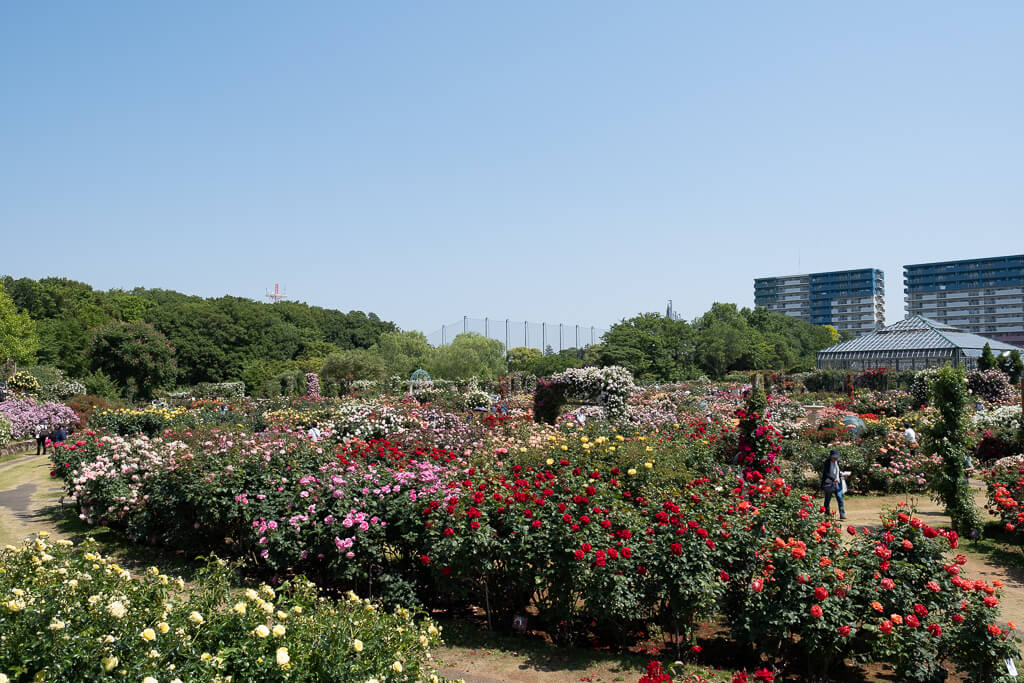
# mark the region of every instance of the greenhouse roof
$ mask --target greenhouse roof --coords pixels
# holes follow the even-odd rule
[[[847,356],[862,353],[876,355],[880,352],[903,356],[915,351],[930,352],[934,355],[950,355],[958,349],[968,356],[976,357],[981,355],[984,346],[988,343],[994,354],[1012,350],[1023,351],[1017,347],[997,340],[966,332],[922,316],[911,316],[878,331],[819,351],[818,357],[827,357],[840,354]]]

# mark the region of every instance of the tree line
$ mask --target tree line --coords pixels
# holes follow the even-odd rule
[[[511,370],[544,377],[571,367],[619,365],[629,369],[639,381],[677,381],[704,375],[720,379],[730,372],[757,369],[812,370],[816,351],[838,342],[841,335],[831,326],[815,326],[791,317],[719,303],[692,322],[669,319],[657,313],[643,313],[614,324],[597,345],[557,352],[523,347],[505,350],[501,342],[473,333],[460,334],[448,345],[433,349],[420,331],[403,331],[373,313],[337,311],[296,302],[264,303],[238,297],[202,298],[164,289],[96,290],[87,284],[62,278],[33,279],[4,277],[0,284],[0,361],[10,357],[22,363],[52,366],[105,395],[115,392],[145,397],[160,388],[242,380],[251,395],[278,392],[282,379],[313,371],[338,384],[397,376],[405,378],[421,367],[438,379],[492,378]]]
[[[374,346],[383,333],[397,331],[395,324],[358,310],[344,312],[295,302],[265,303],[238,297],[202,298],[164,289],[96,290],[87,284],[63,278],[17,279],[6,276],[0,282],[0,313],[0,325],[8,334],[0,334],[0,358],[57,367],[69,376],[87,379],[99,372],[124,388],[132,379],[138,384],[156,382],[159,387],[243,379],[254,388],[276,374],[309,366],[318,367],[329,354]],[[151,375],[132,372],[140,365],[147,365]]]

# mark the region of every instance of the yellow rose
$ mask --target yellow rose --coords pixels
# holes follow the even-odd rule
[[[150,642],[156,640],[156,632],[151,628],[145,628],[141,633],[141,637],[145,640]]]
[[[205,620],[201,614],[196,611],[192,611],[188,617],[190,621],[197,625],[202,625]]]
[[[241,602],[237,602],[233,607],[234,612],[240,615],[245,615],[246,611],[246,607],[245,603]]]
[[[270,630],[265,624],[261,624],[255,628],[253,632],[256,635],[262,638],[267,638],[270,634]]]
[[[355,652],[360,652],[363,650],[364,646],[362,641],[358,639],[354,639],[352,642],[352,646]]]
[[[290,657],[288,651],[286,647],[279,647],[276,652],[276,660],[277,664],[283,668],[288,667],[290,662]]]
[[[102,659],[101,663],[103,667],[106,672],[110,672],[112,670],[118,665],[119,661],[116,656],[110,656]]]
[[[162,634],[166,634],[169,630],[169,625],[165,622],[161,622],[157,624],[157,630]]]
[[[276,624],[272,630],[273,634],[277,637],[281,637],[285,635],[286,631],[286,627],[281,624]]]
[[[400,673],[402,672],[404,668],[400,661],[395,661],[391,667],[395,672]]]

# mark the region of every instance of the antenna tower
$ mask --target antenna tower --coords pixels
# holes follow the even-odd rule
[[[267,291],[266,298],[270,299],[273,303],[277,303],[282,300],[288,298],[287,294],[280,291],[278,283],[275,283],[273,292]]]

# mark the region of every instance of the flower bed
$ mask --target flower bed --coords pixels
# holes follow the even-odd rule
[[[314,585],[298,577],[275,589],[265,585],[236,594],[230,587],[231,568],[216,559],[197,576],[193,588],[153,567],[134,575],[98,553],[94,541],[75,548],[67,541],[50,542],[42,534],[19,548],[10,546],[0,552],[0,635],[0,675],[7,680],[113,680],[178,682],[187,681],[360,681],[374,678],[391,681],[439,681],[430,659],[430,648],[439,644],[439,630],[432,622],[401,608],[389,613],[354,596],[341,602],[319,600]]]

